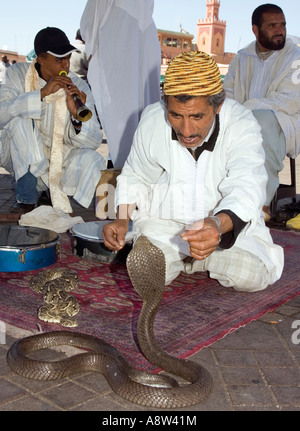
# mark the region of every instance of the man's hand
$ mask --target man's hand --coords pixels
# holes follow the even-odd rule
[[[182,240],[189,242],[190,246],[190,253],[193,258],[197,260],[204,260],[214,252],[217,248],[219,244],[220,238],[218,227],[216,221],[210,218],[206,218],[203,220],[197,221],[184,232],[181,236]]]
[[[128,231],[129,225],[128,220],[117,220],[113,222],[104,226],[102,233],[103,238],[105,246],[114,251],[118,251],[124,248],[125,244],[125,237]]]
[[[214,252],[217,248],[220,242],[220,236],[218,223],[213,217],[208,217],[203,220],[197,221],[182,234],[181,237],[183,240],[189,242],[190,246],[190,253],[193,258],[197,260],[204,260]],[[225,213],[219,213],[217,216],[220,222],[221,226],[221,233],[224,234],[233,230],[233,223],[230,217]]]
[[[78,89],[74,84],[71,79],[67,76],[54,76],[49,79],[46,85],[42,88],[41,93],[41,99],[43,100],[45,97],[55,93],[62,88],[66,91],[67,97],[67,101],[66,99],[68,109],[73,117],[77,120],[77,109],[74,100],[74,95],[77,95],[81,101],[85,104],[86,100],[86,94]]]

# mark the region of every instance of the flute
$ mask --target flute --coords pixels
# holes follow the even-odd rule
[[[74,100],[76,106],[77,112],[77,116],[80,121],[85,122],[89,120],[92,116],[92,111],[88,108],[87,108],[85,104],[83,104],[79,97],[76,94],[72,96]],[[59,74],[59,76],[66,76],[68,75],[66,71],[62,70]]]

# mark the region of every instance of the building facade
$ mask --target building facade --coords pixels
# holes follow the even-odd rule
[[[173,32],[165,30],[158,30],[158,35],[161,48],[162,60],[161,74],[164,75],[170,61],[182,52],[194,50],[204,51],[212,56],[218,64],[222,75],[226,75],[229,65],[236,54],[225,52],[226,26],[226,21],[220,20],[219,15],[221,3],[220,0],[206,0],[206,18],[197,20],[197,32],[195,42],[194,35],[186,31],[181,28],[181,32]]]
[[[235,55],[234,53],[229,53],[225,52],[226,25],[226,21],[220,20],[219,16],[220,4],[220,0],[206,0],[206,18],[197,21],[197,34],[196,43],[198,51],[204,51],[211,55],[219,65],[222,74],[226,74],[230,63]]]
[[[220,21],[219,16],[220,1],[214,0],[207,0],[207,4],[206,19],[198,20],[197,25],[197,44],[198,50],[204,51],[214,55],[214,56],[222,58],[224,54],[225,48],[226,25],[226,21]]]
[[[11,63],[14,61],[19,62],[25,62],[26,60],[26,56],[22,55],[19,55],[17,52],[13,51],[1,50],[0,48],[0,58],[4,55],[6,55]]]
[[[158,36],[161,49],[161,59],[162,61],[161,74],[164,75],[169,63],[178,55],[182,53],[182,52],[191,51],[193,47],[193,42],[194,36],[181,28],[181,32],[173,32],[171,31],[158,29]]]

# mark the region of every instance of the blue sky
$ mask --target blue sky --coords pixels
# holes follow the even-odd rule
[[[47,26],[57,26],[66,32],[71,41],[75,38],[82,14],[86,4],[86,0],[52,0],[48,2],[43,2],[36,0],[1,0],[0,48],[15,51],[26,55],[32,48],[34,37],[39,30]],[[206,17],[206,0],[155,0],[154,18],[157,28],[175,31],[179,31],[180,25],[189,32],[196,36],[197,20]],[[259,5],[268,1],[246,0],[221,0],[220,19],[227,21],[227,28],[225,50],[229,52],[235,52],[253,40],[253,35],[251,29],[251,16],[254,9]],[[278,0],[273,2],[284,10],[286,16],[288,34],[300,37],[299,14],[300,0]]]

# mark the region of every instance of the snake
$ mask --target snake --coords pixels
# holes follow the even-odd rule
[[[13,371],[25,377],[40,380],[53,380],[83,372],[97,372],[102,374],[107,380],[113,391],[126,400],[142,406],[163,409],[175,409],[187,407],[201,403],[210,396],[213,386],[213,379],[208,370],[201,365],[190,360],[178,358],[167,353],[160,347],[155,338],[154,329],[154,320],[162,300],[165,287],[165,278],[166,264],[163,252],[157,247],[145,236],[139,236],[127,258],[127,269],[132,285],[143,301],[142,308],[138,317],[137,332],[138,344],[143,354],[150,362],[166,372],[183,379],[184,383],[179,384],[177,380],[169,375],[148,373],[134,368],[129,364],[120,351],[100,338],[89,335],[71,331],[56,331],[34,335],[16,341],[9,350],[7,356],[7,363]],[[53,362],[37,360],[30,357],[31,351],[65,345],[83,348],[85,352]]]
[[[75,270],[57,268],[55,269],[47,270],[34,276],[30,282],[30,287],[32,291],[42,294],[46,305],[41,306],[38,311],[38,316],[40,320],[50,323],[57,323],[65,327],[73,328],[78,326],[78,321],[73,317],[78,314],[80,309],[79,304],[76,298],[68,293],[73,290],[75,290],[78,284],[78,276]]]

